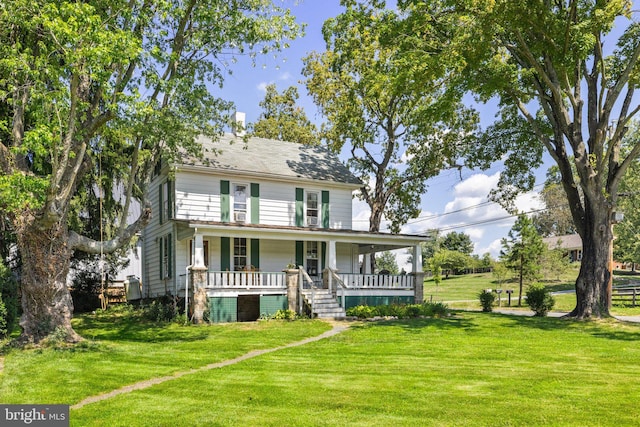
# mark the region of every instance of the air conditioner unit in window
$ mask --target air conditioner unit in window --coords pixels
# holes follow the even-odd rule
[[[308,217],[308,225],[311,226],[317,226],[318,224],[318,218],[316,217]]]
[[[235,222],[245,222],[246,220],[246,212],[235,212],[234,214],[234,218]]]

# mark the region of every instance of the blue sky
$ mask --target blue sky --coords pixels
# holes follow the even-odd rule
[[[405,233],[424,233],[427,229],[440,228],[444,234],[450,231],[464,232],[470,235],[475,246],[474,252],[480,255],[489,251],[495,259],[500,252],[500,239],[506,236],[514,221],[501,207],[494,203],[487,203],[488,192],[496,186],[500,170],[500,164],[490,169],[485,171],[474,170],[446,171],[428,181],[428,191],[422,198],[420,217],[411,221],[401,231]],[[223,89],[217,95],[234,102],[238,110],[246,113],[248,122],[256,121],[260,113],[259,103],[264,97],[266,84],[275,83],[279,92],[290,86],[297,86],[300,97],[298,104],[303,107],[308,117],[318,125],[322,119],[311,99],[307,95],[302,76],[302,58],[312,51],[322,52],[326,49],[321,31],[324,20],[342,13],[343,9],[337,0],[318,0],[282,1],[274,2],[291,8],[298,21],[307,24],[305,37],[292,41],[290,48],[276,55],[258,57],[256,67],[251,66],[249,58],[238,58],[238,62],[232,65],[233,74],[226,77]],[[355,200],[353,208],[354,216],[354,228],[367,230],[369,212],[365,203]],[[525,212],[542,207],[535,194],[525,194],[520,197],[517,203],[519,210]],[[492,105],[477,106],[481,114],[483,127],[491,122],[496,110]],[[537,173],[537,184],[541,184],[551,163],[546,163]]]

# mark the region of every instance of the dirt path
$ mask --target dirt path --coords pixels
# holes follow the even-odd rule
[[[116,396],[134,391],[143,389],[188,375],[209,370],[220,368],[231,365],[259,356],[284,349],[300,346],[336,335],[348,329],[350,325],[343,323],[334,323],[332,329],[320,335],[274,348],[251,351],[236,358],[214,363],[187,371],[177,372],[172,375],[154,378],[125,386],[104,394],[89,397],[70,407],[72,409],[79,409],[86,405],[102,401]]]

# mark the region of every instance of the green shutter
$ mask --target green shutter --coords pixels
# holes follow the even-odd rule
[[[329,191],[322,191],[321,197],[322,201],[321,209],[322,225],[323,228],[329,228],[330,224],[329,209]]]
[[[296,188],[295,192],[295,225],[299,227],[304,226],[304,189],[300,188]]]
[[[251,224],[260,224],[260,203],[259,198],[260,194],[259,185],[258,183],[250,183],[251,207]]]
[[[167,240],[168,252],[168,263],[167,270],[168,268],[167,277],[170,277],[169,278],[173,277],[173,246],[172,235],[171,233],[167,235],[168,242]]]
[[[250,242],[250,263],[254,268],[259,269],[260,267],[260,250],[259,239],[251,239]]]
[[[164,237],[160,237],[162,238],[159,238],[160,245],[159,256],[159,270],[160,280],[164,279],[163,259],[164,245]]]
[[[230,252],[231,254],[230,237],[221,237],[221,271],[230,271],[231,269]]]
[[[302,241],[297,241],[295,242],[296,248],[295,254],[296,264],[296,268],[299,266],[304,265],[304,242]]]
[[[225,180],[221,180],[220,185],[220,189],[221,197],[220,195],[221,209],[221,222],[230,222],[230,185],[229,181]]]

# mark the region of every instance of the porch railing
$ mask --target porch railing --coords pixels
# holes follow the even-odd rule
[[[279,289],[286,289],[286,275],[282,272],[267,272],[245,271],[211,271],[207,273],[207,288],[239,289],[256,288]]]
[[[346,287],[350,289],[411,289],[414,285],[414,276],[410,275],[392,275],[370,274],[336,273],[340,278]]]

